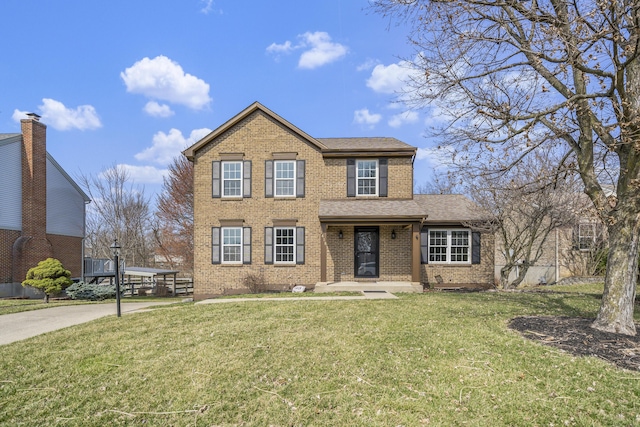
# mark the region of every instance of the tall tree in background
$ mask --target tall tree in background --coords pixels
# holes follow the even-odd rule
[[[92,257],[112,258],[110,247],[116,238],[122,249],[122,255],[127,264],[146,267],[153,252],[153,246],[151,236],[151,215],[149,199],[144,195],[144,188],[137,187],[130,180],[129,172],[123,166],[117,165],[103,171],[97,176],[80,176],[79,181],[81,185],[92,200],[87,213],[87,246]]]
[[[405,97],[419,107],[435,103],[446,119],[441,134],[447,143],[456,147],[456,160],[472,167],[477,166],[506,171],[532,152],[541,151],[558,153],[561,160],[552,167],[557,172],[576,170],[599,216],[608,228],[609,250],[602,303],[593,327],[600,330],[635,335],[633,317],[640,237],[640,31],[640,1],[630,0],[372,0],[378,13],[408,21],[412,26],[411,41],[416,49],[416,57],[406,61],[416,72]],[[615,195],[608,198],[603,186],[614,183]]]
[[[173,267],[179,260],[189,269],[193,269],[193,164],[180,154],[175,158],[169,166],[169,174],[163,179],[163,189],[158,199],[156,216],[158,220],[154,227],[154,231],[159,251]]]

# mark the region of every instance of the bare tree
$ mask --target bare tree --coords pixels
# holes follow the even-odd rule
[[[405,20],[412,25],[411,41],[416,48],[416,57],[407,61],[416,71],[409,92],[403,96],[421,106],[435,101],[448,120],[441,134],[449,144],[455,144],[457,161],[481,159],[479,163],[488,168],[507,169],[529,154],[540,150],[559,153],[561,160],[554,166],[557,170],[576,169],[599,216],[608,229],[609,250],[604,292],[600,309],[592,326],[599,330],[636,335],[633,317],[640,237],[640,61],[640,4],[635,0],[373,0],[377,12]],[[607,197],[602,185],[615,183],[615,196]]]
[[[136,186],[130,182],[130,176],[127,170],[121,166],[117,165],[102,171],[98,176],[80,176],[79,181],[93,202],[89,207],[87,214],[87,243],[88,249],[92,256],[110,258],[110,246],[116,238],[123,249],[123,257],[128,264],[146,266],[152,251],[152,246],[150,236],[150,224],[151,217],[149,199],[145,197],[144,189]]]
[[[163,190],[158,199],[156,216],[158,220],[154,226],[154,232],[159,250],[174,269],[178,260],[191,271],[193,267],[193,164],[181,155],[173,159],[169,167],[169,175],[163,179]]]

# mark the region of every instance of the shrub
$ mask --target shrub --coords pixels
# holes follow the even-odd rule
[[[72,284],[71,275],[70,271],[65,269],[59,260],[53,258],[49,258],[39,262],[37,266],[28,270],[26,277],[21,286],[30,286],[39,289],[45,293],[45,302],[49,302],[49,296],[57,294]]]
[[[245,287],[249,289],[250,292],[255,294],[257,293],[261,293],[266,291],[266,284],[264,274],[261,270],[259,273],[250,273],[246,274],[242,280]]]
[[[116,298],[116,290],[115,285],[110,285],[90,284],[82,282],[78,282],[70,286],[66,289],[66,293],[71,299],[78,300],[88,300],[95,301],[113,298]]]

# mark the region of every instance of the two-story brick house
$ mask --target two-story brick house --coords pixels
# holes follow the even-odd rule
[[[46,150],[46,127],[35,114],[29,114],[27,119],[21,120],[21,133],[0,133],[0,159],[2,163],[0,170],[0,296],[40,296],[41,292],[20,286],[29,268],[36,266],[41,261],[50,257],[58,259],[72,273],[72,277],[82,277],[83,248],[85,233],[85,208],[90,199]]]
[[[249,274],[262,274],[267,284],[276,290],[301,285],[311,288],[346,282],[403,282],[416,291],[422,291],[424,284],[459,286],[490,286],[493,282],[493,237],[471,229],[464,225],[481,219],[479,211],[462,195],[413,195],[413,170],[416,148],[393,138],[314,138],[259,103],[254,103],[186,150],[183,154],[194,163],[194,295],[198,298],[245,291],[244,279]]]

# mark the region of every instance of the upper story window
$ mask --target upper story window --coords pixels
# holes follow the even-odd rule
[[[296,161],[292,160],[288,160],[284,161],[274,161],[275,173],[274,181],[275,185],[275,197],[295,197],[296,169]]]
[[[285,159],[281,160],[265,160],[265,198],[300,198],[305,197],[305,174],[306,164],[305,160],[292,160]]]
[[[222,162],[222,197],[242,197],[242,162],[238,161],[228,162]]]
[[[366,196],[388,197],[388,158],[366,159],[352,159],[347,159],[347,197]]]
[[[480,232],[472,232],[468,229],[424,229],[421,233],[421,253],[422,263],[433,264],[480,264]]]
[[[578,225],[578,249],[582,251],[587,251],[592,250],[596,247],[597,237],[597,228],[595,223],[582,223]]]
[[[228,160],[217,160],[212,162],[212,198],[228,198],[251,197],[251,179],[252,165],[250,160],[241,160],[232,159]]]
[[[357,181],[357,196],[368,195],[377,195],[378,191],[378,160],[357,160],[356,165],[357,173],[356,177]]]

